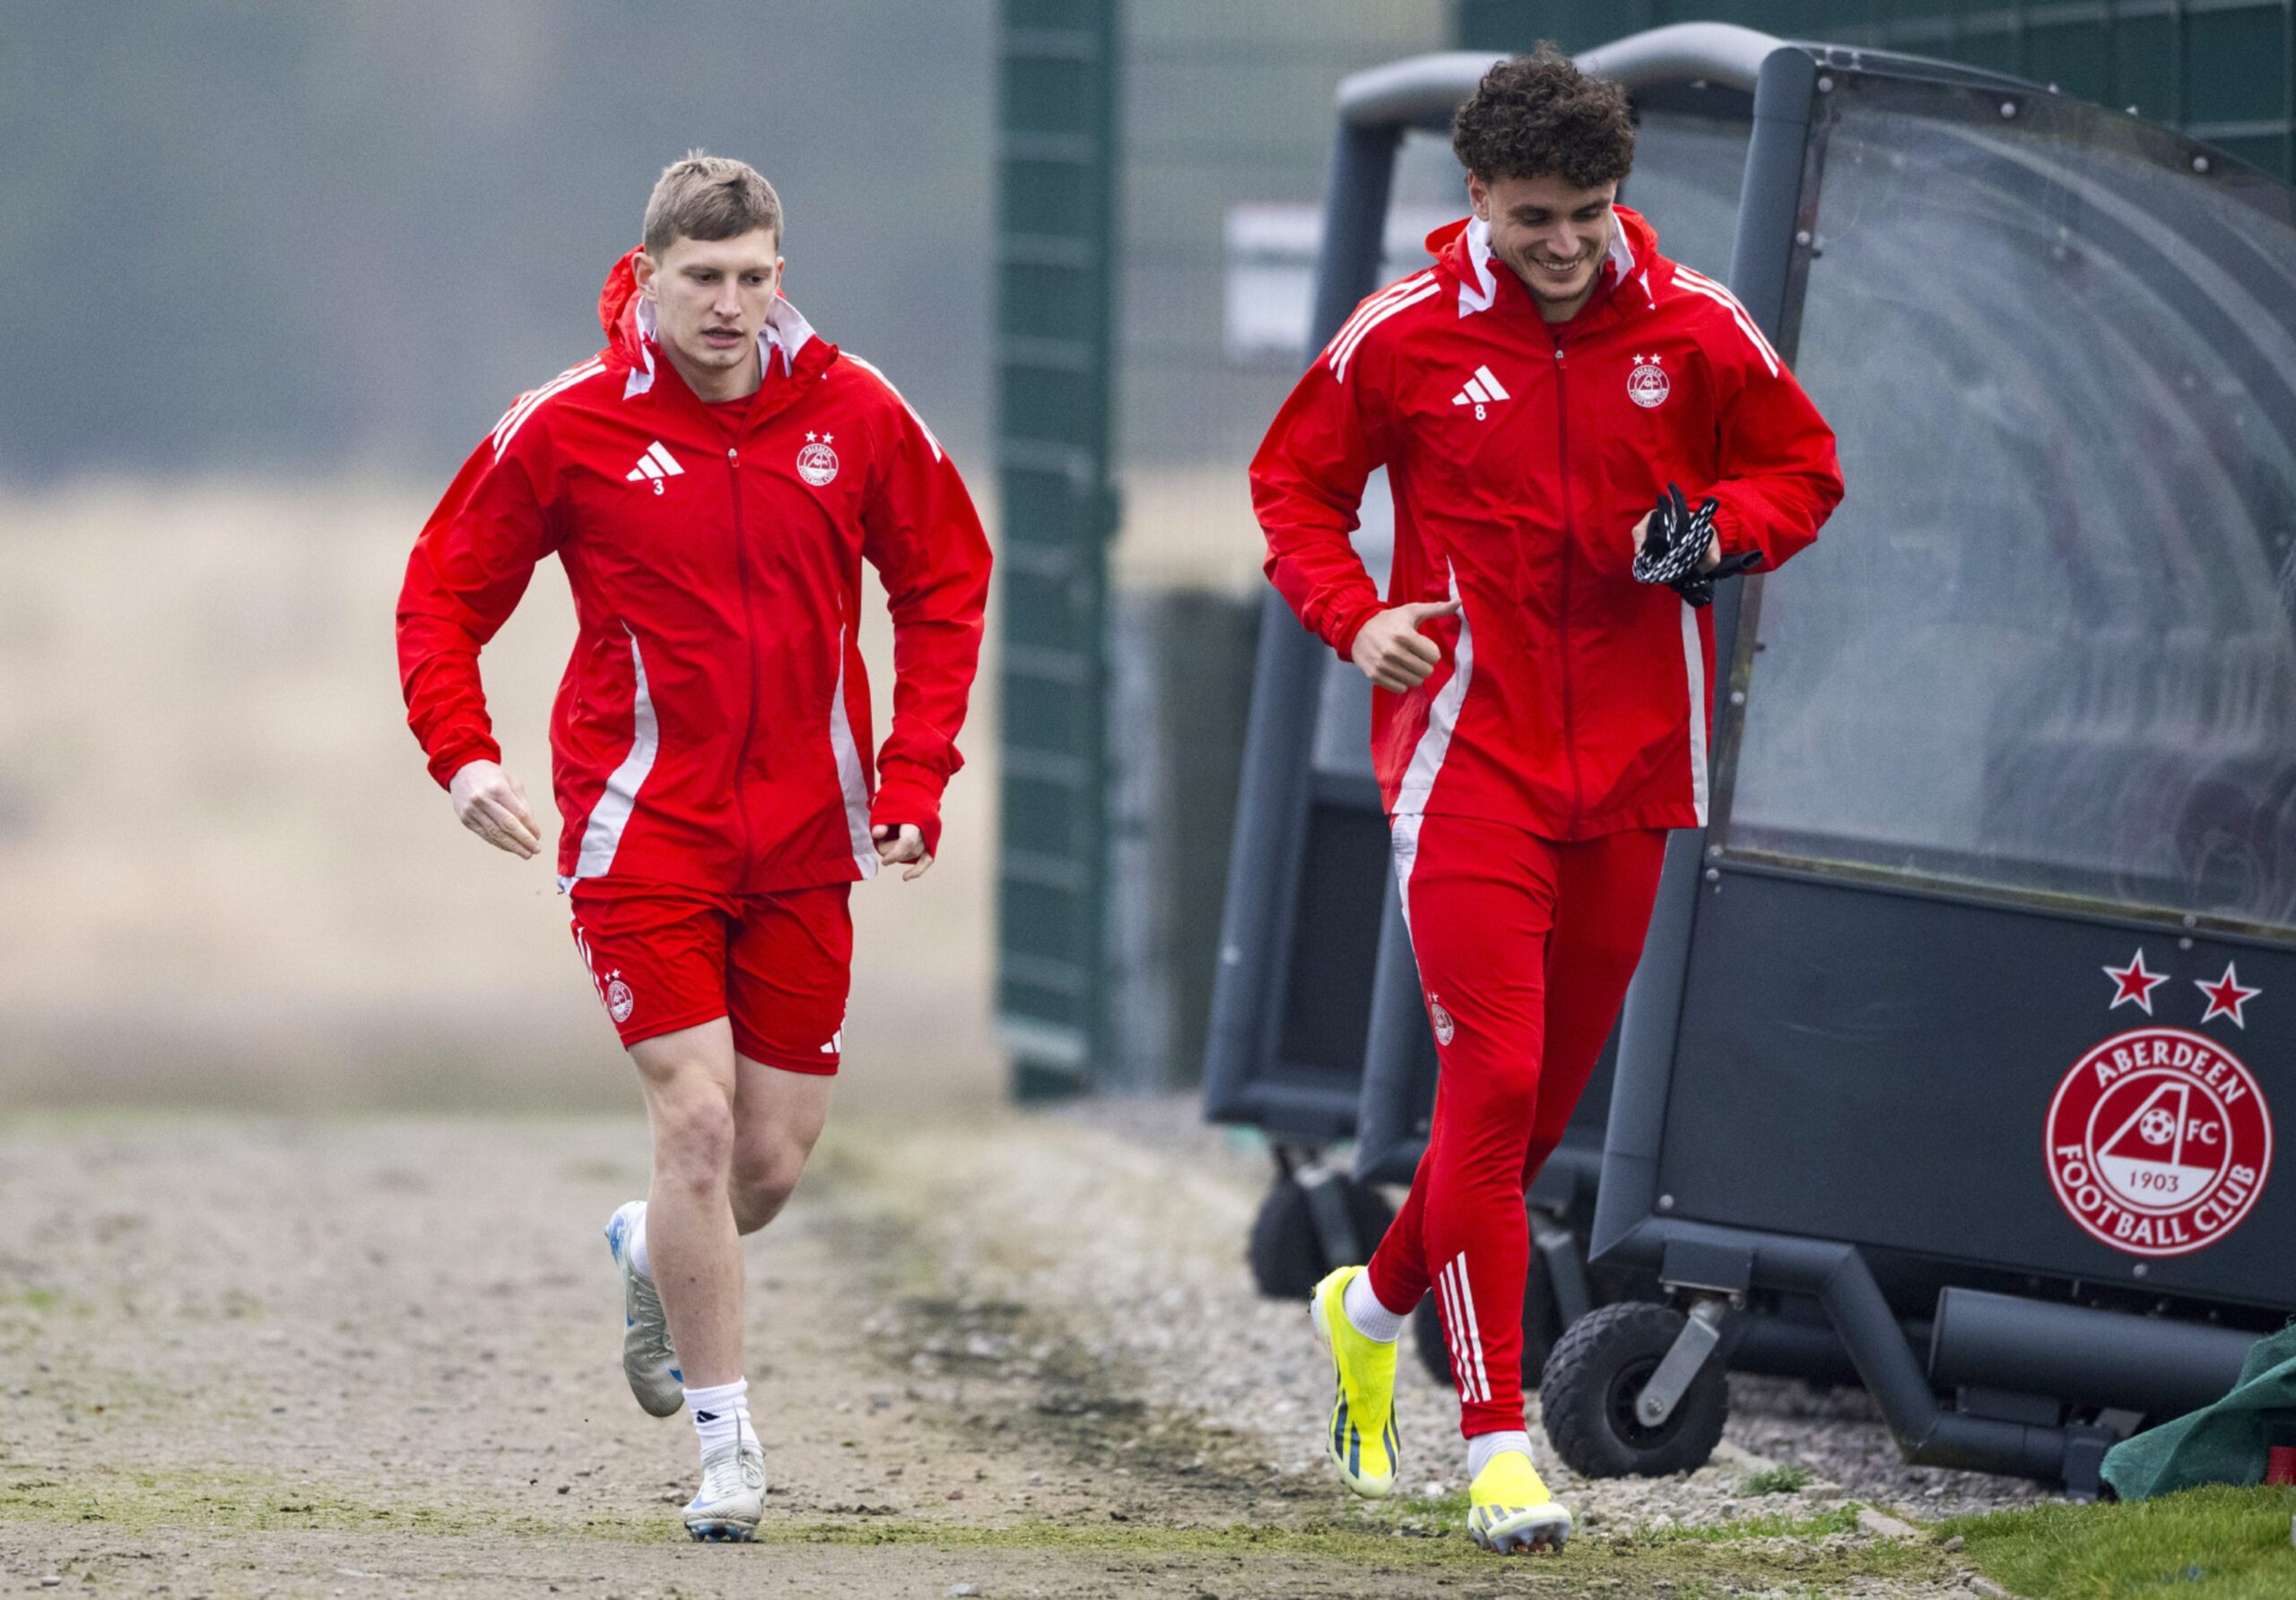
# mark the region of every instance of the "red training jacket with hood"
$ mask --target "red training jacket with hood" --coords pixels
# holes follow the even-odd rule
[[[1444,657],[1424,683],[1403,695],[1374,688],[1373,761],[1391,817],[1448,813],[1510,823],[1557,840],[1705,823],[1713,650],[1710,613],[1631,577],[1632,530],[1672,480],[1692,500],[1718,499],[1717,527],[1725,554],[1759,548],[1772,569],[1810,543],[1843,493],[1831,432],[1744,310],[1722,285],[1660,256],[1649,224],[1623,206],[1593,299],[1569,323],[1549,326],[1516,274],[1491,254],[1486,223],[1455,222],[1428,238],[1437,262],[1366,299],[1298,383],[1251,464],[1253,500],[1268,544],[1267,574],[1305,624],[1346,657],[1361,624],[1386,605],[1458,598],[1463,615],[1422,625]],[[1395,502],[1395,557],[1384,600],[1348,543],[1368,474],[1384,465]]]
[[[961,761],[955,745],[976,669],[991,553],[965,486],[935,436],[878,370],[822,340],[787,300],[778,300],[760,340],[764,381],[745,406],[704,404],[661,352],[626,256],[609,273],[598,306],[606,349],[520,398],[470,457],[423,529],[410,560],[397,613],[398,652],[410,723],[442,786],[471,759],[500,760],[482,692],[477,654],[511,613],[539,560],[556,552],[568,575],[579,627],[551,722],[561,886],[606,876],[725,891],[776,892],[874,876],[873,822],[916,822],[937,848],[941,794]],[[857,639],[864,558],[882,575],[893,622],[896,676],[891,730],[873,770],[870,697]]]

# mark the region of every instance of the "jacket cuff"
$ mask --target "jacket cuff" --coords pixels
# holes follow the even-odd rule
[[[1726,557],[1761,548],[1759,541],[1749,535],[1745,517],[1727,496],[1716,496],[1718,502],[1714,521],[1718,555]]]
[[[474,761],[484,760],[500,763],[501,752],[499,744],[489,736],[460,739],[443,747],[429,759],[429,769],[435,780],[442,789],[449,787],[454,775],[463,767]]]
[[[912,824],[919,828],[927,854],[938,856],[941,832],[940,787],[918,778],[897,776],[882,781],[873,804],[871,814],[872,827]]]
[[[1352,661],[1352,646],[1362,627],[1374,616],[1386,608],[1386,603],[1376,596],[1341,614],[1329,638],[1336,655],[1344,661]]]

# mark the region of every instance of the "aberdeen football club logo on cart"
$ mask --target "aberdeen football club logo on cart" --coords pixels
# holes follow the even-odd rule
[[[2269,1174],[2273,1138],[2270,1114],[2254,1074],[2231,1051],[2204,1035],[2172,1027],[2142,1027],[2105,1040],[2084,1056],[2062,1080],[2048,1108],[2046,1152],[2052,1187],[2069,1214],[2087,1233],[2118,1250],[2143,1257],[2175,1257],[2211,1245],[2238,1225],[2252,1208]]]

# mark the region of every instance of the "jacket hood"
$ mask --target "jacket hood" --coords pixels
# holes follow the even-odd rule
[[[1461,314],[1488,309],[1497,301],[1500,273],[1509,270],[1491,255],[1489,223],[1469,217],[1444,225],[1426,236],[1425,246],[1439,265],[1459,285]],[[1622,205],[1613,208],[1619,224],[1597,285],[1614,288],[1630,280],[1639,283],[1646,298],[1655,304],[1648,282],[1648,268],[1658,259],[1657,231],[1639,213]]]
[[[598,300],[598,316],[612,365],[628,370],[624,398],[648,391],[654,380],[657,336],[653,308],[639,292],[632,265],[642,246],[626,252],[608,271]],[[777,352],[788,373],[818,370],[836,356],[836,348],[821,338],[787,297],[778,296],[760,335],[761,358],[769,369]]]

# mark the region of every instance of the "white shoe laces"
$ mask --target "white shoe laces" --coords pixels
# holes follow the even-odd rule
[[[702,1463],[702,1483],[698,1503],[707,1505],[751,1494],[761,1494],[764,1488],[764,1468],[761,1447],[744,1430],[738,1430],[735,1440],[717,1449]]]

